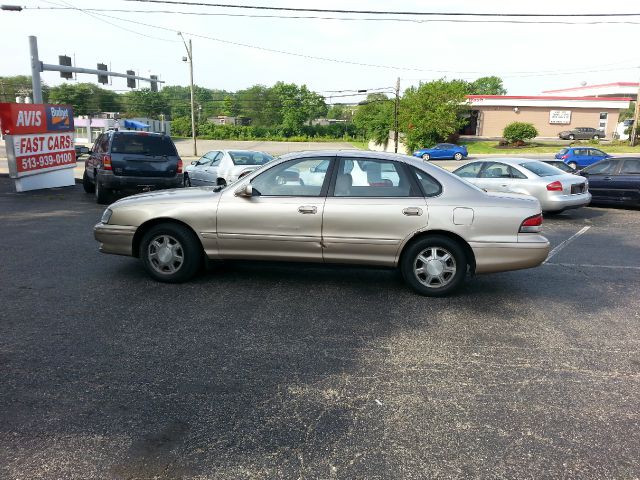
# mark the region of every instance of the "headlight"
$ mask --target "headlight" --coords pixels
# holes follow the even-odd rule
[[[106,224],[108,224],[113,212],[112,211],[111,209],[107,208],[104,212],[101,219],[101,223]]]

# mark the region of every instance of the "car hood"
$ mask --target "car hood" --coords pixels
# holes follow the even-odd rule
[[[127,197],[119,200],[109,207],[113,208],[155,203],[187,203],[198,202],[202,200],[208,200],[220,194],[213,190],[217,187],[197,187],[193,188],[181,188],[155,191],[143,193]]]

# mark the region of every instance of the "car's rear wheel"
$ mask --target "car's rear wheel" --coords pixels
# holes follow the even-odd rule
[[[111,195],[111,192],[107,189],[103,187],[96,176],[94,191],[97,204],[104,204],[108,203]]]
[[[571,134],[567,137],[571,140],[575,140],[575,135]]]
[[[185,227],[177,224],[166,223],[154,226],[145,234],[141,242],[139,255],[148,273],[156,280],[171,283],[179,283],[191,279],[198,271],[202,264],[202,246],[194,233]]]
[[[576,170],[578,166],[576,162],[572,161],[568,163],[567,164],[567,165],[575,170]]]
[[[460,152],[456,152],[458,153],[455,153],[453,158],[458,161],[461,160],[462,160],[463,156]]]
[[[94,193],[95,191],[95,186],[93,182],[88,178],[87,171],[85,170],[83,175],[82,182],[83,188],[86,193]]]
[[[428,161],[430,159],[430,155],[428,153],[424,153],[422,156],[422,159],[426,161]]]
[[[192,186],[190,178],[188,174],[189,173],[184,173],[183,178],[183,183],[184,187],[190,187]]]
[[[427,296],[444,296],[454,291],[463,283],[467,269],[467,259],[463,248],[457,241],[441,235],[430,235],[422,237],[408,245],[400,260],[400,269],[406,283],[418,293]]]

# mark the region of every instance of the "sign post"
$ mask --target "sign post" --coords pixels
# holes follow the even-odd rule
[[[5,138],[10,177],[14,179],[16,191],[20,192],[30,190],[75,185],[74,170],[76,164],[74,137],[73,109],[70,105],[34,104],[0,103],[0,128]]]

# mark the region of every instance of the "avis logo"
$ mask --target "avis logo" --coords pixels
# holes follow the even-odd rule
[[[46,107],[47,125],[49,131],[68,131],[73,129],[72,113],[72,109],[68,107],[48,106]]]

